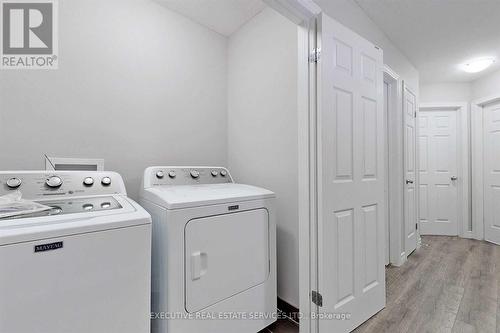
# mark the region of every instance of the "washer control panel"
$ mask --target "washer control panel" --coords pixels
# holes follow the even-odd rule
[[[222,167],[195,167],[158,166],[156,167],[150,167],[146,169],[144,179],[144,187],[146,188],[154,186],[169,185],[186,185],[207,184],[228,183],[232,183],[233,179],[227,169]]]
[[[8,171],[6,172],[0,172],[0,196],[5,195],[15,190],[21,191],[23,198],[30,199],[38,199],[61,196],[80,196],[93,195],[116,194],[126,194],[126,192],[122,177],[118,174],[114,172],[95,171]]]

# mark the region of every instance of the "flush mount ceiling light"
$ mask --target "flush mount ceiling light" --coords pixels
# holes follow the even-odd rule
[[[468,73],[476,73],[484,70],[494,63],[495,62],[495,58],[491,57],[487,57],[483,58],[479,58],[471,60],[461,65],[461,69]]]

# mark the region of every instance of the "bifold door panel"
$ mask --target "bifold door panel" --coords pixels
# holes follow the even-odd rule
[[[319,321],[319,332],[349,332],[383,308],[385,303],[385,267],[384,263],[385,231],[385,201],[384,186],[385,168],[384,153],[383,66],[382,50],[330,18],[322,14],[321,34],[320,83],[320,106],[318,111],[319,145],[319,223],[318,227],[319,251],[319,289],[324,304],[318,310],[326,316],[349,314],[350,320],[328,319]]]
[[[190,313],[197,312],[223,300],[249,289],[266,281],[270,273],[269,252],[269,218],[266,208],[248,211],[221,215],[190,220],[185,227],[185,309]]]
[[[419,121],[419,138],[420,206],[420,233],[426,235],[458,235],[458,223],[457,218],[458,204],[457,199],[458,179],[457,174],[458,170],[457,141],[457,111],[421,111]]]

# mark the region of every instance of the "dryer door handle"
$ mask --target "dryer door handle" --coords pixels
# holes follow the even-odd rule
[[[193,281],[196,280],[200,279],[201,277],[207,273],[208,267],[208,256],[206,252],[202,252],[198,251],[191,254],[191,277]]]

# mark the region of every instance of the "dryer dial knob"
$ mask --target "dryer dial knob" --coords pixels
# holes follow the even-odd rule
[[[103,186],[109,186],[111,183],[111,178],[109,177],[106,177],[102,178],[101,182]]]
[[[94,179],[91,177],[86,177],[83,182],[84,185],[87,186],[92,186],[94,183]]]
[[[174,171],[170,171],[168,174],[171,179],[172,177],[172,179],[176,177],[176,173]]]
[[[214,171],[211,172],[211,174],[213,177],[217,177],[218,176],[218,172],[214,170]]]
[[[159,171],[156,173],[156,177],[160,179],[162,179],[164,177],[164,173],[163,171]]]
[[[195,179],[199,178],[200,175],[198,171],[194,170],[193,169],[190,173],[190,174],[193,179]]]
[[[226,177],[227,176],[227,172],[224,170],[223,169],[220,173],[220,174],[222,177]]]
[[[63,183],[63,181],[60,177],[56,176],[50,176],[46,181],[46,185],[51,188],[56,188],[60,187]]]
[[[9,188],[13,189],[17,188],[21,185],[22,181],[18,178],[17,177],[13,177],[13,178],[8,179],[6,183]]]

